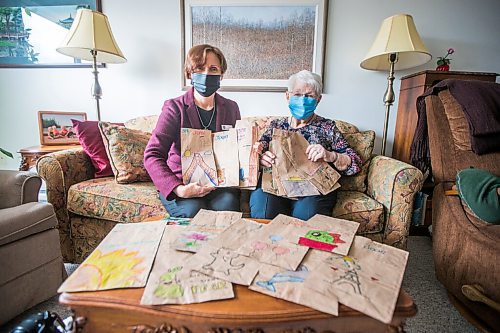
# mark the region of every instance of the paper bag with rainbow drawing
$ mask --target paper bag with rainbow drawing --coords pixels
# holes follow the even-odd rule
[[[184,184],[195,183],[208,186],[218,186],[218,181],[217,173],[212,143],[212,134],[210,130],[202,130],[198,129],[182,128],[181,131],[181,153],[182,175]]]

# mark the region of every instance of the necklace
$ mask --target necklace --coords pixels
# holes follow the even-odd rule
[[[200,123],[205,130],[209,128],[212,122],[216,111],[215,100],[214,101],[213,111],[209,122],[207,125],[204,124],[202,119],[201,116],[199,107],[195,104],[196,109],[199,117]]]

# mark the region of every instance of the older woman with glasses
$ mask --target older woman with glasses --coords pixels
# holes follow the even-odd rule
[[[320,116],[315,113],[316,108],[322,97],[321,76],[306,70],[293,74],[289,79],[286,97],[291,116],[273,121],[260,140],[260,146],[261,154],[260,165],[264,167],[271,167],[275,162],[275,155],[268,150],[274,128],[297,132],[303,135],[309,143],[306,153],[310,161],[323,161],[327,162],[343,175],[353,175],[359,172],[362,163],[360,157],[348,144],[336,126],[335,121]],[[279,214],[290,215],[303,220],[307,220],[316,214],[330,215],[336,202],[337,191],[332,192],[326,195],[315,195],[291,199],[277,196],[264,192],[260,186],[251,193],[250,200],[251,218],[259,218],[272,219]]]
[[[241,118],[238,106],[234,101],[225,98],[216,93],[220,86],[220,82],[227,69],[227,62],[221,50],[211,45],[203,44],[192,47],[186,56],[184,72],[187,79],[191,79],[193,88],[180,97],[167,100],[164,104],[156,126],[145,150],[144,164],[152,180],[159,192],[160,199],[171,216],[178,217],[193,217],[201,209],[239,211],[239,189],[218,189],[212,186],[203,186],[197,183],[183,184],[180,151],[181,146],[180,137],[181,128],[205,129],[217,132],[234,126],[237,120]]]

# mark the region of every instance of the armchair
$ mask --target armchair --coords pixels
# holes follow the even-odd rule
[[[0,325],[33,306],[57,294],[57,289],[66,276],[60,248],[57,228],[57,220],[51,204],[38,202],[38,194],[41,184],[41,178],[33,174],[11,170],[0,170],[0,314]]]
[[[486,223],[467,211],[466,207],[458,195],[448,195],[459,171],[471,167],[485,169],[496,175],[500,175],[500,152],[493,152],[477,155],[471,149],[469,127],[461,106],[449,90],[443,90],[437,94],[425,97],[425,107],[429,140],[430,156],[435,186],[432,200],[433,254],[437,278],[446,288],[453,303],[469,321],[486,331],[496,331],[500,326],[500,315],[499,311],[500,295],[499,283],[500,279],[500,265],[498,260],[500,252],[500,225]],[[476,104],[481,104],[479,97]],[[469,291],[475,291],[475,295]],[[469,81],[472,86],[473,81]]]

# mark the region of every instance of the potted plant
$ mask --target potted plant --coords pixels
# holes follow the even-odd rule
[[[453,48],[449,48],[446,55],[443,57],[438,57],[437,64],[438,65],[436,69],[438,71],[449,71],[450,65],[450,63],[452,59],[448,59],[448,56],[454,53],[454,49]]]

